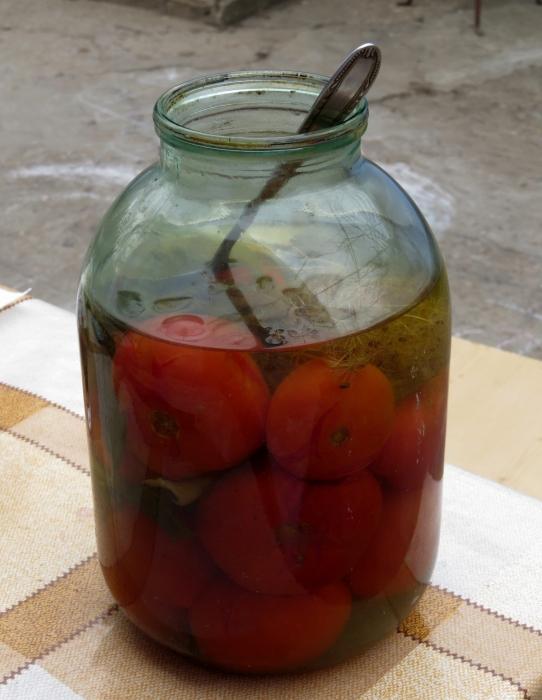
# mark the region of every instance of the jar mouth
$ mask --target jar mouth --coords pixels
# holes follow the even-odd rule
[[[366,99],[362,99],[349,116],[338,125],[302,134],[296,133],[320,92],[328,80],[325,76],[289,71],[240,71],[202,77],[180,84],[163,93],[155,104],[153,116],[156,130],[161,139],[172,145],[192,144],[205,147],[239,151],[268,151],[301,149],[354,136],[360,137],[367,127],[368,107]]]

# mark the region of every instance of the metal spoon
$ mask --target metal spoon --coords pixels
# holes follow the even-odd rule
[[[375,44],[367,43],[356,48],[348,55],[325,85],[299,129],[297,133],[305,133],[339,124],[348,116],[374,83],[381,65],[381,51]],[[226,293],[249,329],[265,346],[277,346],[277,339],[269,340],[269,330],[261,326],[242,291],[237,287],[229,263],[231,250],[240,237],[253,222],[262,203],[274,197],[297,171],[303,161],[296,161],[280,164],[256,197],[246,204],[238,220],[221,243],[210,264],[214,276],[217,281],[227,286]]]
[[[341,123],[369,90],[377,77],[381,64],[381,51],[375,44],[366,43],[353,50],[344,60],[322,90],[310,111],[297,132],[303,133]]]

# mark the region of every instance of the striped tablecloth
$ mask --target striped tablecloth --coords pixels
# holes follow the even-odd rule
[[[336,668],[293,677],[245,678],[202,670],[146,639],[120,613],[103,583],[96,556],[88,462],[84,430],[79,364],[74,316],[43,302],[0,290],[0,533],[0,700],[65,700],[77,698],[215,700],[444,700],[542,700],[542,503],[448,464],[446,472],[443,527],[439,559],[432,584],[416,609],[396,633],[363,656]]]

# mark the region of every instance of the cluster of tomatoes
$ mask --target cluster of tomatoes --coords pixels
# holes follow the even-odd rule
[[[182,534],[175,536],[133,506],[124,506],[114,513],[109,535],[116,542],[116,561],[104,563],[105,574],[114,595],[141,627],[162,640],[174,629],[185,629],[197,646],[197,653],[209,663],[235,671],[269,672],[293,669],[316,659],[335,643],[349,618],[353,598],[366,598],[414,584],[414,574],[404,562],[418,521],[424,479],[442,463],[445,379],[437,377],[416,393],[396,404],[390,380],[373,364],[351,371],[334,368],[322,359],[312,359],[296,367],[271,394],[257,365],[247,352],[202,348],[211,344],[200,318],[188,316],[148,321],[143,333],[128,332],[118,342],[113,363],[113,385],[125,423],[125,459],[119,467],[127,480],[157,477],[173,482],[210,475],[210,484],[192,508],[179,511]]]

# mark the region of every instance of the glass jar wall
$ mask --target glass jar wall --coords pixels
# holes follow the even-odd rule
[[[110,208],[87,255],[81,281],[78,309],[100,563],[111,592],[129,617],[155,639],[201,662],[224,669],[250,673],[292,671],[331,664],[358,653],[394,630],[415,604],[431,575],[438,544],[450,333],[448,290],[444,268],[431,232],[413,202],[387,174],[360,154],[360,140],[368,122],[366,102],[343,125],[305,135],[293,135],[324,83],[324,78],[290,73],[241,73],[194,81],[164,94],[155,107],[155,124],[161,140],[161,161],[138,176]],[[274,173],[286,167],[292,176],[271,198],[252,204]]]

